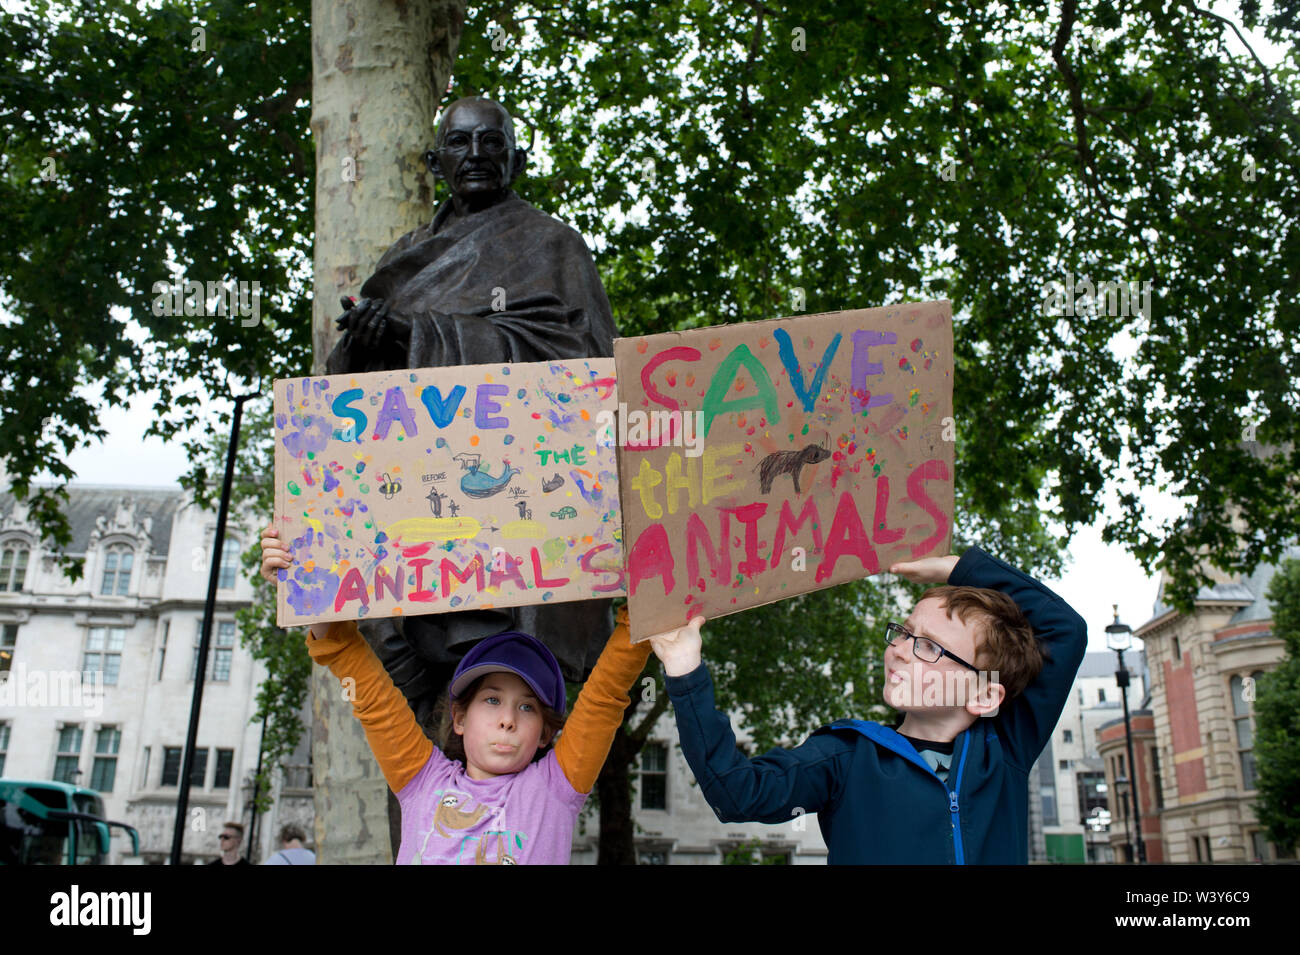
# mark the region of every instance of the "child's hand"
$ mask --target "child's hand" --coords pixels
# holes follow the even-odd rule
[[[653,650],[663,664],[667,676],[684,676],[700,666],[702,642],[700,628],[705,622],[705,617],[697,616],[685,627],[656,635],[649,638]]]
[[[290,567],[292,562],[289,552],[285,550],[275,525],[272,524],[262,530],[261,535],[262,561],[260,573],[265,579],[274,584],[278,582],[277,573],[278,569]]]
[[[946,584],[953,569],[960,559],[955,554],[944,557],[928,557],[917,561],[896,563],[890,566],[889,573],[901,576],[914,583],[925,584],[931,583]]]

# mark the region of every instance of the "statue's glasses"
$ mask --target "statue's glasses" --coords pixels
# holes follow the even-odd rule
[[[507,151],[509,147],[508,139],[500,132],[493,130],[480,133],[476,132],[472,134],[461,131],[453,131],[447,135],[442,146],[433,151],[465,152],[470,148],[472,142],[476,142],[484,154],[497,155]]]
[[[910,639],[914,641],[913,652],[918,659],[931,663],[938,662],[942,657],[946,656],[972,671],[979,672],[977,668],[944,648],[929,638],[917,635],[907,630],[899,624],[891,623],[886,625],[885,640],[886,644],[891,646],[896,644],[899,640]]]

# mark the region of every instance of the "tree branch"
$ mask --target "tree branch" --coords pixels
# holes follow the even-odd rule
[[[1272,81],[1270,72],[1245,38],[1235,23],[1227,18],[1212,11],[1197,7],[1194,0],[1185,0],[1185,6],[1201,16],[1230,26],[1261,72],[1264,85],[1271,106],[1278,102],[1275,88]],[[1294,125],[1300,125],[1300,123],[1285,103],[1281,102],[1281,115]]]
[[[1070,104],[1074,119],[1074,128],[1079,159],[1085,182],[1095,197],[1100,191],[1096,181],[1095,160],[1087,136],[1085,118],[1087,111],[1085,107],[1079,82],[1064,55],[1065,48],[1068,43],[1076,17],[1076,0],[1065,0],[1062,6],[1062,19],[1052,47],[1052,55],[1069,93]]]
[[[637,751],[643,745],[658,719],[666,712],[669,702],[669,698],[666,688],[657,695],[653,705],[634,729],[625,729],[626,734],[631,742],[635,744]]]

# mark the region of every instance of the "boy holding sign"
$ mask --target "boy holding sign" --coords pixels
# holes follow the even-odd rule
[[[896,564],[889,570],[917,583],[948,584],[928,592],[903,623],[884,626],[885,701],[904,715],[897,727],[844,719],[821,728],[795,750],[775,749],[751,761],[739,754],[728,718],[714,708],[712,680],[701,661],[700,616],[680,630],[649,639],[664,666],[684,754],[719,821],[779,823],[816,811],[833,864],[1006,864],[1027,862],[1028,771],[1052,735],[1086,648],[1086,625],[1061,598],[1023,573],[973,547],[963,555]]]

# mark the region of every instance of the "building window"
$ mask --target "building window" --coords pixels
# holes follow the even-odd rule
[[[164,672],[164,666],[170,627],[170,620],[163,622],[163,632],[160,645],[156,680],[161,680]]]
[[[1254,861],[1260,863],[1265,862],[1276,861],[1277,857],[1274,846],[1268,842],[1263,831],[1255,830],[1250,833],[1250,839]]]
[[[641,809],[666,810],[667,754],[666,743],[648,742],[642,747],[641,760]]]
[[[228,537],[223,542],[218,584],[219,589],[233,589],[236,583],[239,564],[239,553],[240,545],[237,539]]]
[[[192,787],[203,788],[205,784],[208,755],[208,748],[196,748],[193,765],[190,778]]]
[[[82,728],[78,725],[69,725],[60,727],[54,774],[55,781],[76,785],[79,772],[79,759],[82,743]]]
[[[637,848],[637,865],[667,865],[669,862],[669,854],[665,849],[659,848]]]
[[[216,624],[213,641],[209,649],[209,657],[206,669],[206,681],[211,682],[229,682],[236,627],[234,621],[221,621]],[[194,680],[198,665],[199,649],[202,633],[202,623],[200,619],[196,631],[190,679]]]
[[[1159,810],[1163,809],[1163,803],[1162,784],[1157,750],[1154,746],[1150,748],[1150,758],[1152,770],[1152,778],[1153,792],[1156,809]]]
[[[1101,703],[1106,701],[1105,688],[1098,688],[1098,702]]]
[[[1080,772],[1076,778],[1076,782],[1081,819],[1087,824],[1087,820],[1095,817],[1095,811],[1108,809],[1107,796],[1104,773],[1096,772]]]
[[[124,628],[108,628],[101,627],[89,629],[87,648],[83,658],[83,678],[92,679],[89,675],[97,672],[101,674],[104,685],[117,685],[120,670],[121,656],[126,632]]]
[[[143,751],[142,766],[139,784],[139,789],[144,789],[148,787],[149,781],[149,774],[151,754],[151,747],[146,746]]]
[[[1125,776],[1125,756],[1121,753],[1116,756],[1118,771],[1117,778]]]
[[[101,591],[101,595],[127,595],[129,585],[134,555],[133,549],[126,545],[113,545],[106,549],[104,573]]]
[[[1084,689],[1080,686],[1077,691],[1078,697],[1078,701],[1081,706],[1085,705]]]
[[[10,734],[10,724],[6,722],[0,722],[0,777],[3,777]]]
[[[164,762],[161,782],[162,786],[178,786],[182,765],[182,747],[164,747]],[[208,748],[197,748],[190,777],[192,786],[202,788],[205,782],[208,753]]]
[[[1173,657],[1175,663],[1181,663],[1181,651],[1179,637],[1172,637],[1173,647]]]
[[[1066,759],[1060,759],[1058,762],[1059,770],[1064,771],[1070,769],[1070,760]]]
[[[23,589],[30,550],[26,545],[18,542],[10,542],[4,545],[3,551],[0,555],[0,592],[16,592]]]
[[[1196,859],[1197,862],[1213,863],[1210,839],[1209,835],[1204,836],[1194,836],[1193,841]]]
[[[164,759],[160,786],[178,786],[182,755],[182,749],[178,747],[164,747]]]
[[[1232,700],[1236,746],[1238,751],[1243,790],[1251,791],[1256,789],[1257,777],[1256,761],[1253,752],[1253,705],[1245,699],[1245,685],[1241,676],[1233,675],[1230,681],[1230,692]],[[1264,671],[1256,671],[1250,675],[1252,682],[1256,682],[1264,675]]]
[[[217,749],[216,754],[215,776],[213,784],[213,789],[229,789],[233,766],[233,749]]]
[[[96,746],[91,778],[90,788],[105,793],[112,793],[117,765],[117,756],[120,743],[120,730],[115,727],[101,727],[96,733]]]
[[[7,674],[11,668],[15,652],[17,634],[19,625],[15,623],[6,623],[0,626],[0,674]]]
[[[1072,731],[1067,729],[1068,730],[1063,730],[1063,743],[1069,744],[1073,742],[1073,736]]]

